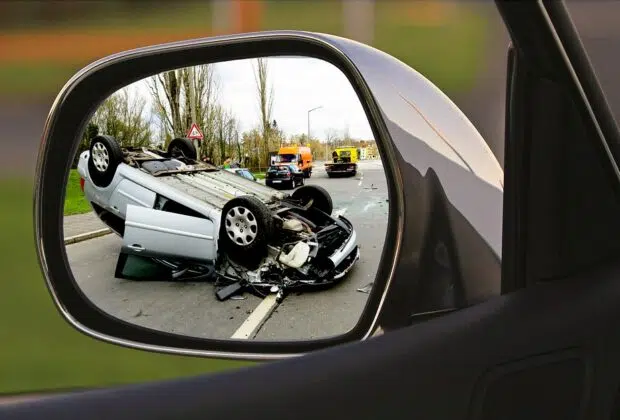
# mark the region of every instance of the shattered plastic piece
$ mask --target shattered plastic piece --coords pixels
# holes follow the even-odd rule
[[[277,286],[272,286],[270,290],[271,293],[275,293],[279,291],[279,287]]]
[[[280,262],[293,268],[300,268],[307,260],[310,252],[310,248],[307,243],[302,242],[298,242],[288,254],[281,254],[279,258]]]
[[[246,298],[245,296],[241,295],[234,295],[229,298],[232,300],[245,300]]]
[[[372,288],[372,287],[374,283],[372,282],[361,288],[355,289],[359,292],[365,293],[368,294]]]
[[[251,283],[257,283],[261,281],[261,277],[259,272],[255,271],[247,271],[247,273],[248,281]]]

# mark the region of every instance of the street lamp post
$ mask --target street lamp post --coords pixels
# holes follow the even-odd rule
[[[310,140],[310,113],[315,110],[322,108],[323,108],[323,106],[319,106],[308,110],[307,113],[307,137],[308,143]]]

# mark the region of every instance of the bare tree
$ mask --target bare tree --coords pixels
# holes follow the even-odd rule
[[[341,139],[337,140],[337,144],[342,145],[348,146],[351,141],[353,140],[350,135],[350,131],[349,126],[350,125],[346,124],[343,130]]]
[[[213,134],[214,146],[211,151],[211,156],[218,154],[214,161],[223,162],[228,157],[235,157],[240,160],[242,156],[241,150],[238,137],[239,135],[239,123],[232,111],[223,109],[221,106],[217,106],[213,112],[214,118],[214,129]],[[217,154],[213,152],[217,149]]]
[[[130,146],[137,147],[150,145],[153,141],[152,136],[151,121],[143,115],[147,100],[135,92],[131,92],[128,88],[124,88],[107,98],[96,111],[91,120],[91,124],[94,124],[98,129],[98,133],[111,135],[124,147]]]
[[[330,128],[326,130],[325,135],[326,144],[330,146],[331,147],[335,144],[339,137],[338,134],[337,130],[333,129],[334,128]]]
[[[264,155],[259,158],[265,160],[272,147],[271,141],[272,123],[272,113],[274,98],[274,88],[269,84],[268,75],[268,66],[267,59],[263,58],[256,59],[255,78],[257,90],[259,111],[260,115],[260,129],[263,142],[261,149]]]
[[[242,134],[241,145],[242,153],[250,157],[249,161],[245,164],[252,169],[256,169],[260,170],[262,166],[262,162],[260,158],[260,152],[262,151],[261,144],[262,142],[260,130],[258,128],[254,128],[248,131],[247,131]]]
[[[215,111],[217,104],[217,94],[219,86],[214,74],[213,65],[202,65],[189,68],[179,69],[152,76],[147,83],[153,100],[154,108],[153,112],[158,118],[163,135],[165,146],[174,137],[184,136],[194,122],[200,126],[205,136],[202,146],[203,152],[213,150],[212,142],[215,124]]]

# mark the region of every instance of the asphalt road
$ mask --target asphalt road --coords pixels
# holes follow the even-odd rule
[[[67,254],[76,280],[88,298],[98,307],[110,315],[135,324],[168,332],[206,338],[230,338],[237,332],[247,330],[252,332],[248,338],[260,340],[310,339],[342,334],[355,326],[369,294],[356,290],[365,287],[374,280],[385,238],[388,218],[387,185],[381,161],[367,161],[360,164],[361,172],[354,178],[328,178],[323,170],[317,169],[306,183],[321,185],[329,191],[334,202],[334,212],[342,214],[353,223],[357,232],[361,255],[360,261],[341,283],[332,289],[302,294],[289,294],[279,305],[271,304],[269,297],[266,301],[247,292],[240,298],[221,302],[216,299],[211,283],[188,283],[124,280],[113,277],[121,241],[116,235],[108,235],[67,246]],[[269,311],[263,312],[264,307],[269,306]]]

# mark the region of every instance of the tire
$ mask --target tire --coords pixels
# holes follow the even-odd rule
[[[293,191],[292,198],[296,200],[300,200],[304,206],[312,199],[313,202],[310,208],[319,210],[331,216],[333,209],[333,204],[330,194],[323,188],[316,185],[305,185]]]
[[[240,196],[228,201],[223,208],[222,213],[220,232],[220,245],[232,260],[242,260],[245,266],[257,264],[266,255],[268,243],[273,233],[273,220],[270,210],[263,202],[252,196]]]
[[[198,160],[197,152],[195,147],[191,140],[187,138],[175,138],[169,143],[168,148],[168,152],[173,158],[184,157],[193,160]]]
[[[106,135],[99,135],[92,139],[89,149],[88,169],[90,178],[95,185],[99,187],[107,187],[112,181],[118,167],[123,160],[123,153],[121,148],[117,141],[112,136]]]
[[[304,178],[301,178],[299,184],[300,186],[304,186],[305,185],[305,181]]]

